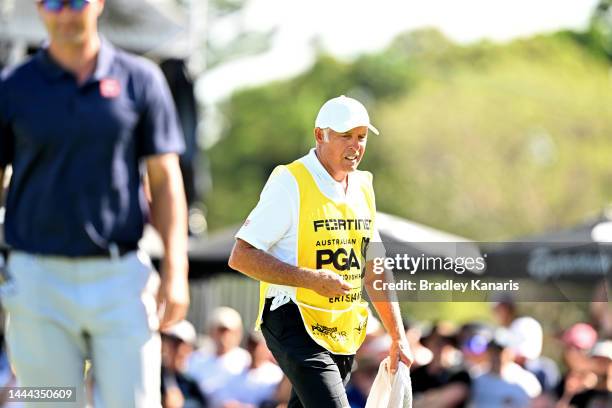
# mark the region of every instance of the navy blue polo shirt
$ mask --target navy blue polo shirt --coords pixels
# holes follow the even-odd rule
[[[55,63],[45,48],[21,65],[5,71],[0,77],[0,167],[13,166],[13,173],[7,197],[5,220],[5,240],[12,248],[32,253],[72,256],[86,256],[100,253],[112,243],[124,246],[134,246],[141,237],[144,225],[148,217],[148,210],[141,183],[147,157],[167,153],[181,153],[184,149],[184,142],[169,89],[161,71],[152,62],[119,50],[103,39],[94,74],[83,84],[79,85],[74,76]]]

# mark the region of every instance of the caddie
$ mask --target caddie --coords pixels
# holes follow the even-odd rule
[[[362,299],[363,287],[374,278],[372,257],[367,247],[370,242],[381,242],[376,226],[375,200],[371,172],[356,170],[365,153],[369,132],[379,133],[370,121],[366,108],[357,100],[343,95],[326,101],[316,117],[314,131],[316,146],[306,155],[287,165],[278,166],[272,173],[261,194],[259,201],[236,236],[236,241],[229,263],[231,267],[261,282],[259,316],[257,324],[262,330],[268,346],[293,386],[289,407],[348,407],[348,401],[344,387],[349,379],[355,353],[365,338],[369,304]],[[373,303],[392,341],[390,349],[391,370],[396,371],[400,360],[409,366],[413,359],[404,331],[398,304],[378,295]]]

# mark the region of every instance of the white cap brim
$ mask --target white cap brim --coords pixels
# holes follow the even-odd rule
[[[379,135],[380,133],[378,129],[374,126],[372,124],[354,125],[356,126],[350,125],[340,126],[336,128],[332,126],[326,126],[323,124],[316,124],[317,127],[324,128],[329,128],[339,133],[344,133],[349,131],[357,127],[364,126],[368,127],[368,129],[374,133],[374,134]]]
[[[315,127],[323,128],[330,128],[339,133],[344,133],[361,126],[367,126],[374,134],[379,135],[378,129],[371,124],[368,112],[362,103],[352,98],[343,95],[331,99],[324,103],[317,116],[315,122]]]

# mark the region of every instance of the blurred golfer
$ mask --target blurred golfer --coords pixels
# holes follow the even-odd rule
[[[321,108],[315,122],[314,134],[316,145],[307,155],[288,165],[276,167],[265,187],[258,203],[239,232],[229,263],[231,267],[261,281],[259,321],[268,346],[293,385],[289,407],[348,407],[348,402],[344,386],[348,382],[355,353],[366,335],[367,303],[362,300],[362,273],[365,269],[366,289],[373,278],[373,261],[364,259],[369,241],[381,241],[375,226],[375,204],[371,173],[356,170],[365,153],[369,130],[379,133],[371,124],[365,107],[355,99],[342,96],[327,101]],[[410,366],[413,358],[405,336],[398,305],[388,301],[374,303],[382,321],[392,338],[390,353],[392,370],[397,370],[399,360]]]
[[[183,319],[189,304],[186,249],[186,207],[177,154],[184,149],[170,93],[160,71],[153,64],[113,47],[97,34],[97,21],[103,10],[105,0],[39,0],[36,5],[49,37],[49,43],[25,63],[4,73],[0,80],[0,179],[9,164],[13,169],[6,204],[5,238],[11,250],[1,295],[10,319],[7,332],[9,355],[21,386],[36,387],[62,386],[76,387],[78,404],[55,402],[53,407],[83,405],[83,367],[86,356],[92,358],[96,407],[160,407],[160,343],[155,296],[158,287],[162,328]],[[137,248],[149,211],[141,181],[146,171],[151,191],[150,219],[161,235],[165,249],[160,283],[148,257]]]

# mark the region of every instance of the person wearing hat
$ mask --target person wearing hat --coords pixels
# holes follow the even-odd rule
[[[211,407],[236,408],[250,408],[266,406],[278,406],[275,395],[279,385],[283,378],[283,372],[274,362],[271,354],[260,331],[250,332],[246,339],[246,348],[251,357],[251,364],[239,374],[231,378],[229,382],[216,393],[215,400],[211,402]]]
[[[83,376],[85,360],[91,357],[96,389],[96,407],[160,407],[161,340],[158,331],[184,318],[189,304],[187,246],[187,209],[178,156],[185,148],[170,90],[160,69],[151,62],[118,49],[98,34],[98,20],[104,11],[105,0],[23,0],[35,4],[49,39],[33,56],[17,66],[8,68],[0,75],[0,185],[9,166],[13,169],[7,193],[4,237],[11,250],[5,269],[0,267],[0,298],[8,315],[7,340],[10,359],[21,387],[75,387],[76,402],[55,401],[54,407],[73,407],[85,404]],[[165,249],[159,276],[147,255],[137,246],[148,221],[159,231]],[[148,180],[149,201],[145,193],[144,179]],[[26,402],[25,407],[39,404]]]
[[[162,369],[161,384],[163,408],[205,408],[209,406],[207,400],[200,390],[197,382],[185,374],[187,362],[194,349],[197,337],[196,331],[193,325],[187,320],[183,320],[162,331]]]
[[[568,405],[573,408],[607,408],[612,407],[612,340],[602,340],[597,342],[589,352],[590,357],[591,369],[594,379],[594,384],[587,389],[573,396]]]
[[[512,348],[515,342],[512,334],[506,328],[498,328],[489,342],[486,351],[488,362],[488,369],[480,374],[476,375],[472,382],[470,407],[479,408],[502,407],[511,407],[529,408],[530,400],[537,397],[541,394],[541,388],[535,376],[514,363],[514,353]]]
[[[382,251],[371,250],[373,242],[381,242],[376,226],[376,208],[371,173],[357,170],[366,150],[369,133],[380,133],[371,123],[366,108],[357,100],[343,95],[326,101],[316,117],[314,131],[315,147],[306,155],[287,165],[279,166],[273,171],[262,192],[258,203],[236,235],[236,242],[229,261],[231,267],[261,282],[259,316],[256,325],[261,328],[269,348],[294,387],[288,407],[346,407],[348,403],[344,387],[349,377],[355,353],[365,337],[368,312],[366,302],[362,300],[362,278],[365,270],[365,286],[372,298],[369,284],[374,278],[372,257],[384,255]],[[409,366],[413,359],[410,348],[406,340],[398,305],[386,296],[382,299],[379,294],[374,304],[383,324],[392,338],[390,349],[391,369],[396,370],[400,360]]]
[[[510,325],[509,330],[514,339],[514,343],[512,347],[514,354],[514,362],[526,370],[535,375],[544,391],[551,391],[556,387],[560,380],[560,372],[554,360],[542,355],[543,339],[543,330],[542,326],[534,317],[524,316],[515,319]]]
[[[200,349],[191,355],[187,363],[186,374],[197,382],[202,392],[207,398],[211,407],[219,408],[218,402],[224,389],[234,377],[241,374],[251,363],[251,358],[247,350],[240,347],[243,334],[243,325],[241,316],[236,310],[225,306],[214,309],[208,320],[209,333],[213,344],[212,351]]]
[[[560,338],[562,349],[562,360],[565,366],[566,370],[558,385],[555,390],[557,397],[562,401],[569,402],[573,396],[587,389],[593,375],[591,371],[591,365],[589,352],[597,342],[598,336],[596,331],[590,324],[579,322],[574,324],[564,331]]]

